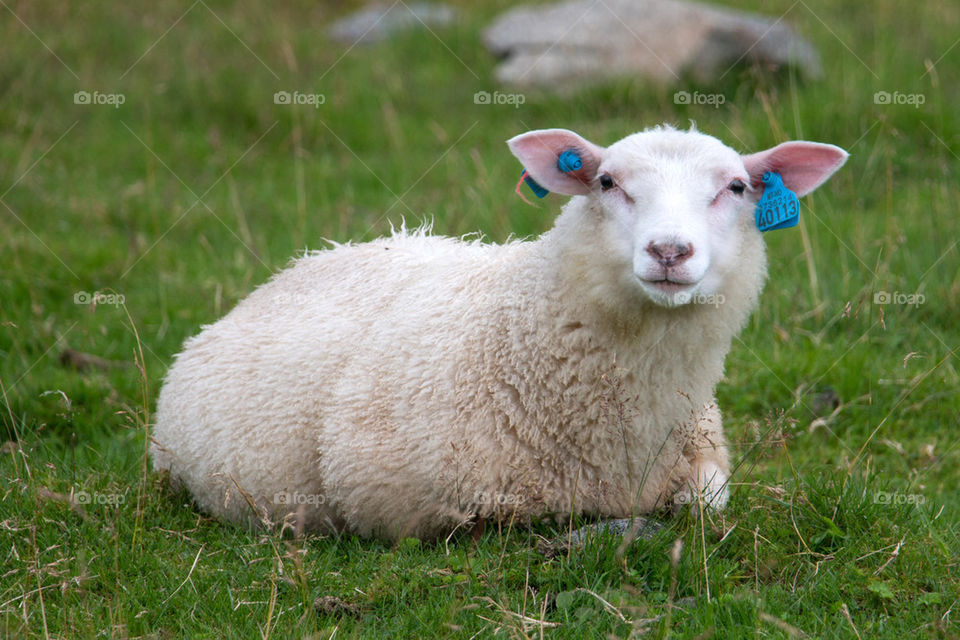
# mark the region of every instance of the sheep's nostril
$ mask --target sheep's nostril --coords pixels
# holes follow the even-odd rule
[[[692,256],[694,251],[692,245],[683,243],[650,243],[647,248],[647,252],[662,266],[669,267],[675,266],[685,261]]]

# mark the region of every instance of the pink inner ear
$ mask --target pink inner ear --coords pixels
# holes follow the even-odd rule
[[[602,159],[603,148],[593,144],[575,133],[564,129],[549,129],[528,132],[515,137],[508,141],[511,150],[534,180],[542,186],[550,191],[567,195],[579,195],[588,193]],[[579,170],[565,173],[557,166],[559,156],[566,150],[574,150],[580,157],[583,165]]]
[[[757,189],[761,186],[763,174],[769,170],[780,174],[785,185],[799,196],[810,193],[824,182],[838,169],[843,165],[848,156],[846,151],[833,145],[801,141],[784,142],[770,149],[742,157],[745,167],[749,173],[752,186]]]

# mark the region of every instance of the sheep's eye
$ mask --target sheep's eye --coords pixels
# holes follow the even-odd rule
[[[738,179],[734,179],[730,184],[728,188],[735,194],[740,195],[744,193],[746,186],[742,180]]]
[[[615,183],[613,179],[610,175],[605,173],[600,176],[599,180],[602,190],[606,191],[614,187]]]

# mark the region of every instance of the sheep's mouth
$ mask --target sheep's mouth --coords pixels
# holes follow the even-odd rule
[[[682,306],[690,302],[700,286],[700,281],[678,281],[665,277],[658,279],[637,278],[647,297],[654,303],[659,306],[670,308]]]
[[[686,290],[696,285],[696,282],[683,282],[672,280],[668,278],[664,278],[659,280],[643,280],[644,283],[656,289],[665,293],[674,293]]]

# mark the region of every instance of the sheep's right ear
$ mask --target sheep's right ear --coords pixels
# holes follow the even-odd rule
[[[550,191],[566,195],[580,195],[589,193],[601,162],[604,149],[586,140],[574,132],[563,129],[548,129],[531,131],[517,136],[507,142],[513,154],[519,159],[530,176],[540,185]],[[567,172],[561,171],[558,165],[559,157],[566,151],[574,151],[580,158],[583,164],[579,169]]]

